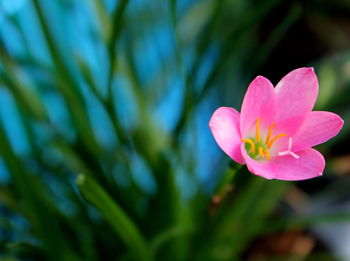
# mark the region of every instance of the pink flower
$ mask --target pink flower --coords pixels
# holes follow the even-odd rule
[[[220,148],[235,161],[241,164],[246,164],[250,172],[268,179],[291,180],[301,180],[313,178],[322,175],[325,165],[325,160],[321,153],[311,147],[322,143],[337,135],[343,125],[343,120],[336,114],[324,111],[312,111],[318,94],[318,81],[313,68],[299,68],[289,73],[274,87],[269,80],[261,76],[256,77],[249,86],[243,101],[241,112],[229,107],[219,107],[212,116],[209,125],[216,141]]]

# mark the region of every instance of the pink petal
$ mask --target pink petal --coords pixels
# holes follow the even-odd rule
[[[338,134],[342,127],[344,122],[338,115],[330,112],[322,111],[314,111],[306,114],[304,121],[297,132],[293,138],[293,151],[302,150],[325,142]]]
[[[213,114],[210,120],[209,125],[213,135],[217,143],[221,149],[235,161],[241,164],[244,164],[244,160],[241,154],[240,147],[241,143],[241,137],[239,127],[239,122],[240,116],[239,112],[232,108],[228,107],[219,107]]]
[[[242,104],[241,113],[241,117],[240,128],[242,137],[247,137],[248,133],[254,130],[254,126],[258,118],[262,118],[261,123],[262,128],[268,128],[272,124],[275,113],[275,97],[274,88],[270,81],[264,77],[258,76],[251,82],[246,93]]]
[[[272,137],[279,134],[286,134],[287,136],[281,138],[276,141],[272,147],[270,151],[270,155],[276,154],[279,152],[288,150],[289,138],[289,137],[293,137],[303,123],[305,118],[305,114],[301,115],[300,115],[286,119],[276,123],[275,128],[274,128],[272,133],[273,133]]]
[[[278,110],[276,117],[277,121],[306,113],[312,110],[316,100],[318,93],[318,82],[317,77],[314,72],[313,68],[300,68],[290,72],[284,77],[280,81],[275,88],[276,98],[276,107]]]
[[[250,172],[254,174],[262,177],[268,179],[272,179],[275,177],[275,173],[272,171],[271,170],[269,166],[270,165],[270,161],[257,161],[253,159],[247,154],[244,144],[242,144],[241,147],[241,152],[243,156],[247,166]]]
[[[316,177],[321,176],[324,170],[325,164],[324,158],[321,153],[314,149],[310,148],[305,150],[297,153],[300,158],[297,159],[289,155],[278,157],[272,161],[270,166],[271,170],[275,173],[275,179],[292,181],[310,179]]]
[[[276,123],[276,125],[274,129],[274,133],[277,134],[283,133],[288,135],[289,136],[294,136],[297,131],[298,131],[300,127],[303,123],[305,119],[305,114],[301,114],[303,115],[300,115],[285,119]]]
[[[299,159],[294,158],[290,155],[276,157],[268,161],[256,161],[249,157],[242,145],[242,153],[245,159],[248,169],[254,174],[268,179],[291,180],[289,181],[298,180],[302,180],[314,178],[322,175],[325,165],[325,161],[321,153],[314,149],[310,148],[298,153]]]

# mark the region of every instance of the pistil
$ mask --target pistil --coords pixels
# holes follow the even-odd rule
[[[298,159],[301,157],[295,153],[291,151],[292,147],[292,137],[290,137],[288,143],[288,149],[287,151],[279,152],[278,154],[279,156],[290,155],[296,159]]]

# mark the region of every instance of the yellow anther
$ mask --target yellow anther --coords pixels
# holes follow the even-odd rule
[[[263,139],[261,136],[261,130],[260,128],[261,118],[257,118],[255,125],[256,129],[256,136],[255,138],[247,139],[242,139],[241,141],[250,145],[250,151],[249,153],[253,159],[259,158],[257,160],[265,159],[266,160],[270,160],[271,156],[269,150],[276,141],[277,140],[282,137],[287,136],[287,135],[283,133],[279,134],[272,138],[274,128],[275,128],[276,124],[272,123],[269,128],[266,137],[265,144],[262,144],[261,140]]]
[[[250,139],[242,139],[242,142],[250,144],[252,153],[255,153],[255,146],[254,142]]]
[[[275,127],[275,123],[273,123],[269,128],[267,136],[265,143],[267,145],[269,143],[272,133],[273,128]]]
[[[256,141],[259,142],[260,140],[260,124],[261,118],[258,118],[256,122]]]
[[[274,142],[278,139],[282,137],[286,136],[288,135],[281,133],[283,134],[280,134],[276,136],[270,141],[269,142],[267,145],[267,148],[270,149]]]

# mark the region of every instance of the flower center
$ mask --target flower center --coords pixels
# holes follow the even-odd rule
[[[276,141],[277,140],[282,137],[287,136],[286,134],[282,133],[272,137],[272,133],[275,126],[275,122],[269,127],[267,135],[265,141],[263,141],[261,137],[260,124],[261,118],[258,118],[255,125],[256,129],[256,133],[255,138],[243,139],[242,140],[245,144],[245,148],[249,156],[254,159],[258,160],[262,160],[264,159],[269,160],[271,157],[269,150]]]

